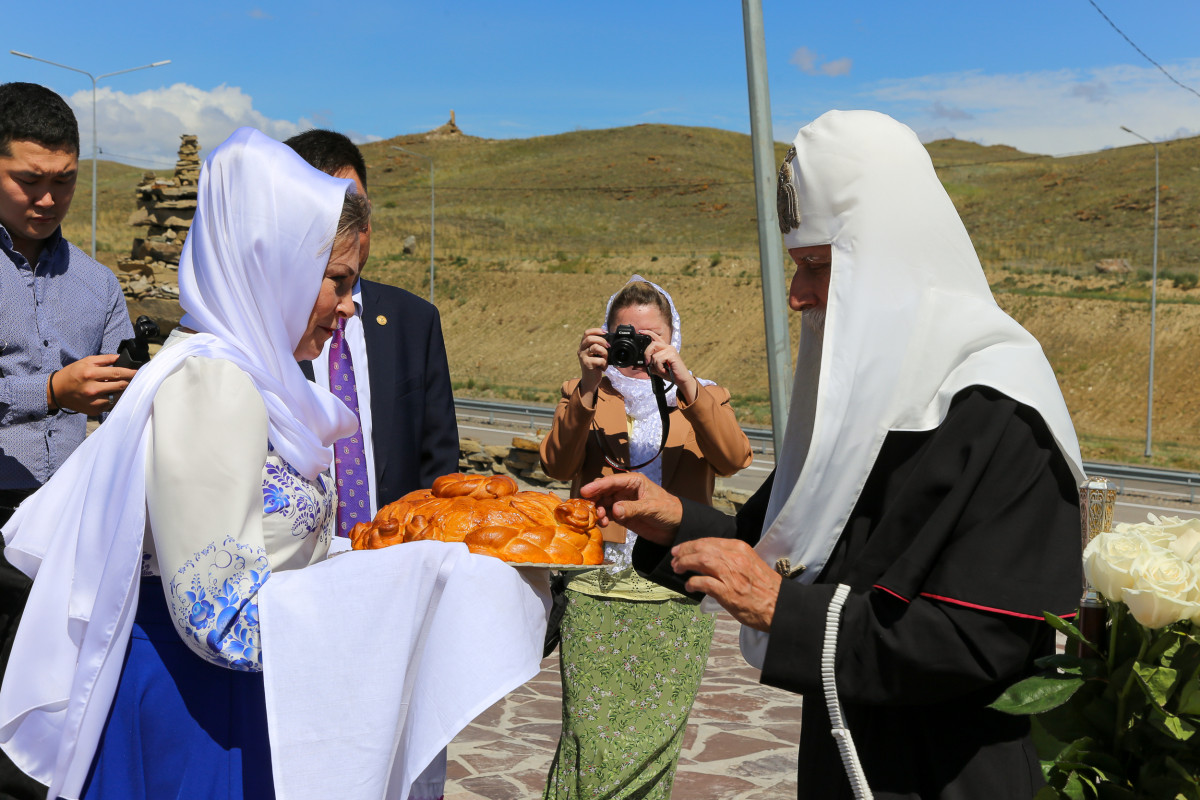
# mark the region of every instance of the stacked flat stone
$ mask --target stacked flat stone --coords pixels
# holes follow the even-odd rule
[[[132,227],[145,229],[144,233],[134,239],[130,257],[118,260],[119,274],[127,297],[138,299],[154,297],[172,299],[179,297],[176,283],[162,280],[169,270],[177,270],[181,252],[197,206],[197,188],[200,166],[198,138],[194,135],[182,135],[173,179],[158,178],[153,172],[147,172],[137,187],[137,205],[128,222]]]

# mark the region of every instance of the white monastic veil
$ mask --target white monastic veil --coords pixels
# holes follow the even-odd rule
[[[4,529],[7,559],[35,580],[0,693],[0,745],[19,768],[50,787],[50,796],[79,797],[117,685],[137,603],[141,548],[145,527],[145,444],[154,395],[161,383],[191,355],[228,359],[247,372],[263,396],[271,444],[293,467],[311,479],[329,465],[331,442],[356,430],[355,416],[334,396],[306,380],[293,355],[314,306],[350,180],[335,179],[310,167],[288,147],[244,127],[211,153],[200,174],[198,208],[182,254],[179,272],[183,324],[199,333],[162,352],[141,369],[103,425],[83,443],[44,487],[22,504]]]
[[[954,394],[974,384],[991,387],[1039,412],[1078,479],[1084,477],[1075,432],[1053,372],[1036,340],[996,305],[964,225],[936,175],[927,153],[911,129],[882,114],[865,111],[829,112],[798,132],[790,176],[800,223],[785,235],[786,247],[832,244],[831,279],[823,337],[805,327],[801,337],[788,422],[757,553],[772,566],[782,557],[806,569],[794,579],[807,584],[819,576],[852,511],[888,431],[928,431],[942,424]],[[749,662],[761,667],[768,635],[743,627],[741,650]]]

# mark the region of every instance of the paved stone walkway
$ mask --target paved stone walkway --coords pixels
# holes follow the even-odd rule
[[[796,797],[795,766],[800,726],[799,697],[758,684],[758,671],[745,663],[737,646],[738,624],[723,612],[718,618],[706,672],[692,712],[672,796],[689,800],[788,800]],[[540,674],[483,713],[450,744],[446,800],[527,800],[540,797],[557,742],[561,716],[558,653],[543,661]]]

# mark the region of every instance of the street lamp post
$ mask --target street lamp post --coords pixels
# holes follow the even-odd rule
[[[1152,270],[1151,317],[1148,386],[1147,401],[1146,440],[1144,456],[1148,459],[1151,455],[1153,394],[1156,320],[1157,266],[1158,251],[1159,201],[1160,182],[1159,177],[1159,158],[1158,145],[1150,140],[1125,126],[1120,126],[1122,130],[1144,141],[1152,146],[1155,158],[1155,201]]]
[[[96,90],[98,81],[104,78],[139,70],[162,66],[170,63],[170,59],[140,66],[94,76],[87,71],[27,54],[16,50],[10,50],[11,54],[87,75],[92,83],[92,106],[93,116],[92,137],[93,141],[92,154],[92,197],[91,220],[92,231],[91,240],[91,256],[95,260],[96,252],[97,204],[97,159],[98,155],[97,136]]]
[[[430,168],[431,202],[430,263],[430,293],[429,297],[430,303],[434,303],[434,266],[435,230],[435,198],[434,175],[434,162],[431,156],[423,154],[395,145],[390,145],[394,149],[428,160]]]

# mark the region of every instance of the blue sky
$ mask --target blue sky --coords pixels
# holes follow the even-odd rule
[[[73,2],[6,4],[0,81],[23,80],[47,84],[71,100],[90,151],[91,82],[84,76],[7,54],[10,48],[100,74],[167,58],[168,66],[103,79],[98,93],[99,147],[110,156],[159,168],[173,161],[180,133],[197,133],[206,151],[244,123],[281,138],[313,126],[342,129],[360,142],[427,130],[445,122],[452,108],[463,131],[482,137],[518,138],[653,122],[749,131],[741,4],[735,0],[609,0],[603,3],[464,0],[321,2]],[[1122,124],[1155,141],[1200,134],[1200,97],[1176,85],[1132,48],[1086,0],[977,0],[973,2],[763,1],[774,138],[790,141],[798,127],[831,108],[873,108],[896,116],[928,140],[949,136],[1058,155],[1138,143],[1118,126]],[[1094,0],[1128,37],[1180,82],[1200,92],[1200,4],[1193,0]]]

